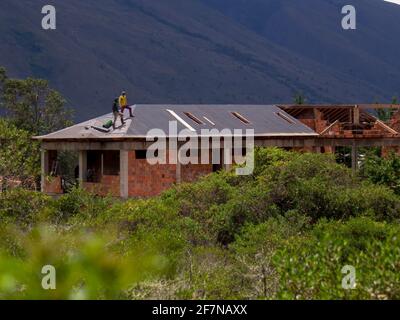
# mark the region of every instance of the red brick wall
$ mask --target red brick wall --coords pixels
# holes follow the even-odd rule
[[[44,187],[44,192],[50,194],[62,194],[63,192],[61,184],[61,177],[57,176],[55,177],[47,177],[45,178]]]
[[[327,121],[326,120],[316,119],[318,120],[312,119],[299,119],[300,123],[301,122],[318,133],[320,133],[326,129],[329,125]]]
[[[105,175],[101,177],[101,182],[99,183],[85,182],[83,184],[83,188],[88,191],[94,194],[101,196],[107,196],[109,195],[115,197],[119,197],[120,195],[120,177],[118,176]]]
[[[128,177],[128,192],[130,197],[146,197],[158,195],[164,191],[172,187],[176,182],[176,164],[162,164],[150,165],[146,159],[136,159],[135,152],[129,152]],[[187,165],[182,165],[181,170],[181,178],[182,182],[194,182],[200,177],[212,172],[213,166],[212,165],[191,164]]]
[[[389,124],[390,126],[391,127],[397,131],[400,132],[400,111],[398,111],[394,113],[391,119]]]
[[[176,165],[164,164],[150,165],[146,159],[136,159],[135,152],[129,152],[128,175],[128,192],[130,197],[145,197],[157,195],[171,187],[176,181]]]
[[[128,191],[129,197],[146,197],[155,196],[172,187],[176,182],[176,164],[165,164],[150,165],[146,159],[137,159],[134,151],[128,153]],[[120,176],[110,175],[103,175],[99,183],[85,182],[82,184],[84,189],[94,194],[101,196],[112,195],[110,196],[120,197]],[[212,164],[208,165],[197,164],[181,165],[181,178],[182,182],[194,182],[199,178],[212,172],[213,168]],[[53,177],[45,181],[44,192],[52,194],[59,194],[63,193],[61,187],[61,177]]]
[[[212,172],[213,170],[213,165],[211,164],[190,164],[181,167],[181,172],[182,182],[193,182],[197,180],[201,177],[206,175]]]

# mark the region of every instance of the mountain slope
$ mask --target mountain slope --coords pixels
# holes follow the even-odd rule
[[[375,87],[382,88],[387,94],[390,100],[390,94],[400,94],[400,43],[399,39],[400,29],[400,6],[379,0],[354,0],[350,3],[356,8],[357,16],[357,30],[346,31],[341,28],[341,8],[350,2],[345,0],[309,0],[305,1],[287,0],[253,0],[249,1],[241,0],[201,0],[207,4],[273,43],[284,47],[302,57],[324,65],[354,79],[355,82],[364,81]]]
[[[373,61],[375,68],[385,73],[397,52],[397,48],[387,60],[382,52],[369,51],[360,56],[358,68],[365,69],[365,74],[358,74],[332,64],[327,54],[325,59],[317,59],[322,46],[327,46],[327,51],[336,50],[336,39],[328,40],[326,35],[316,33],[314,41],[315,47],[301,50],[301,39],[307,35],[298,35],[300,45],[293,44],[293,38],[285,38],[290,32],[276,27],[272,33],[265,32],[286,16],[264,15],[268,25],[264,29],[256,28],[238,18],[234,10],[248,3],[262,2],[255,0],[249,2],[201,0],[86,0],[52,1],[57,10],[57,31],[45,31],[41,29],[41,1],[22,1],[1,0],[0,5],[0,64],[8,68],[10,76],[18,77],[33,76],[46,78],[67,97],[70,105],[76,109],[77,120],[92,117],[109,111],[112,99],[123,89],[128,91],[131,103],[272,103],[291,102],[296,91],[303,91],[312,102],[361,102],[388,99],[393,95],[399,82],[396,78],[397,66],[394,66],[388,80],[371,81],[372,71],[368,74],[369,61]],[[333,7],[337,1],[289,1],[281,0],[276,12],[290,12],[290,25],[302,22],[306,18],[296,19],[300,2],[327,2]],[[257,7],[249,6],[248,16],[263,20],[263,11],[256,12]],[[367,42],[379,37],[382,33],[368,35]],[[353,49],[355,57],[361,52],[357,49]],[[386,14],[390,17],[395,14],[389,10]],[[281,23],[277,25],[288,27],[289,23]],[[276,0],[265,2],[273,6]],[[223,10],[221,4],[225,5],[230,11]],[[309,31],[306,27],[298,29]],[[283,34],[275,37],[271,34]]]

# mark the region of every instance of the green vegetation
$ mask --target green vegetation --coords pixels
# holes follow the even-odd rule
[[[47,80],[29,78],[25,79],[12,79],[8,77],[5,69],[0,66],[0,114],[4,113],[6,117],[0,119],[0,191],[16,185],[20,185],[33,189],[38,188],[40,180],[40,159],[39,144],[31,139],[32,136],[44,134],[63,128],[72,124],[72,111],[65,108],[65,100],[58,92],[50,88]],[[60,162],[63,170],[70,172],[73,155],[67,151],[60,155]]]
[[[306,100],[302,92],[297,92],[294,96],[293,100],[296,105],[301,105],[305,104]]]
[[[72,124],[71,120],[73,111],[65,108],[66,101],[59,92],[50,88],[47,80],[30,78],[24,79],[12,79],[8,77],[5,69],[0,66],[0,109],[5,109],[8,119],[18,128],[29,132],[33,135],[40,135],[49,133],[56,130],[64,128]]]
[[[349,169],[336,163],[332,157],[318,154],[299,154],[272,148],[256,150],[256,170],[252,176],[241,177],[225,172],[215,173],[193,184],[182,184],[155,198],[130,200],[125,202],[115,199],[94,197],[79,189],[57,199],[21,188],[0,193],[0,298],[65,299],[93,298],[98,299],[330,299],[400,299],[400,250],[400,200],[392,183],[381,181],[377,184],[372,175],[367,178],[354,176]],[[41,288],[41,268],[45,265],[54,265],[57,271],[57,289],[46,291]],[[356,289],[348,290],[342,289],[342,269],[347,264],[356,268]]]
[[[31,140],[31,134],[27,131],[18,129],[12,124],[4,119],[0,118],[0,190],[4,190],[8,188],[8,185],[12,185],[17,181],[26,187],[35,188],[37,181],[37,177],[40,176],[40,159],[39,144]]]
[[[375,184],[384,185],[388,186],[394,190],[396,194],[400,195],[400,157],[392,153],[388,157],[384,158],[374,155],[369,155],[362,166],[361,175]]]
[[[17,80],[8,78],[5,70],[0,67],[0,105],[8,115],[0,122],[0,299],[295,299],[400,299],[400,224],[400,158],[393,154],[384,159],[370,153],[365,159],[358,176],[329,156],[317,154],[299,154],[276,149],[259,149],[256,153],[256,167],[253,176],[241,177],[225,172],[215,173],[193,184],[182,184],[155,198],[130,200],[125,202],[110,197],[102,198],[93,196],[77,188],[57,200],[32,190],[37,189],[40,164],[38,144],[31,140],[32,135],[47,133],[70,124],[70,112],[64,109],[64,100],[57,92],[49,88],[46,81],[38,79]],[[40,272],[46,264],[56,267],[56,290],[44,290],[41,285],[44,275]],[[352,265],[356,270],[356,288],[348,291],[342,288],[342,267]],[[67,153],[62,155],[60,162],[65,171],[72,172],[73,155]],[[296,98],[296,103],[305,103],[300,93]]]

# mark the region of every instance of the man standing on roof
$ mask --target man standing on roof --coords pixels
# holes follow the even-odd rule
[[[126,93],[124,90],[121,94],[121,96],[119,98],[119,103],[121,110],[122,114],[123,114],[125,109],[128,109],[130,114],[131,119],[132,118],[135,116],[133,116],[131,107],[128,106],[128,102],[127,98]]]
[[[114,131],[116,128],[116,122],[118,117],[120,117],[122,125],[126,124],[125,123],[123,117],[123,112],[122,114],[119,110],[118,103],[119,98],[115,98],[112,109],[114,117],[113,126]]]

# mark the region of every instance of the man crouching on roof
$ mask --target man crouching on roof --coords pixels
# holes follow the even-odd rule
[[[118,101],[120,99],[116,98],[115,98],[112,109],[114,117],[113,126],[114,131],[116,128],[116,122],[118,117],[120,117],[121,121],[121,124],[124,125],[125,123],[123,117],[123,112],[122,114],[119,110]]]

